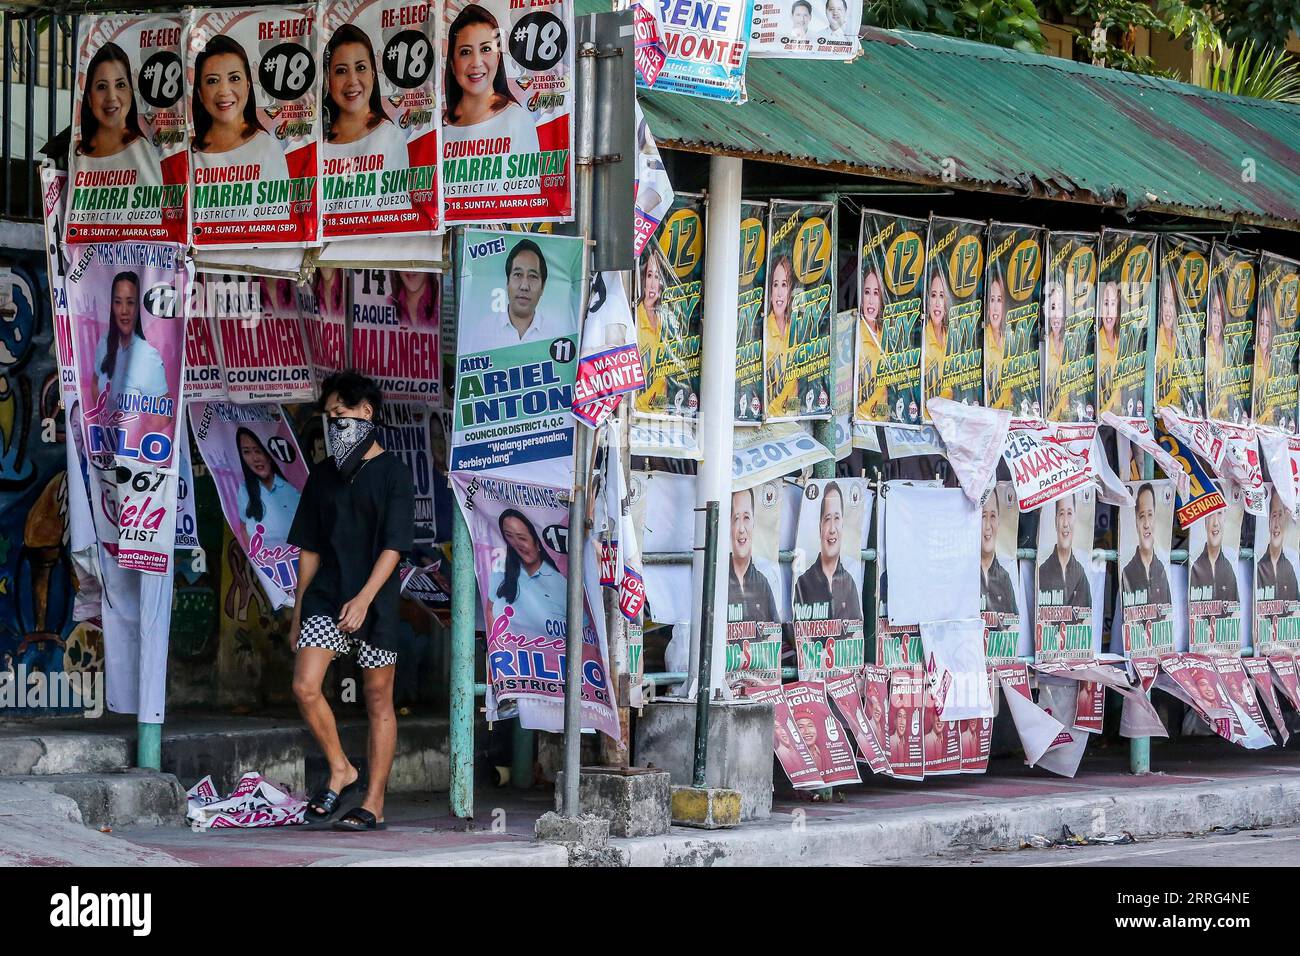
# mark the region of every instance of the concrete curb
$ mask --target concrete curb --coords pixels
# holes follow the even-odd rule
[[[504,842],[497,846],[458,848],[440,852],[412,855],[395,855],[336,863],[318,864],[352,867],[563,867],[569,866],[569,853],[563,845],[531,842]]]

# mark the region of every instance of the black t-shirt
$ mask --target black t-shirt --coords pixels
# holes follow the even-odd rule
[[[413,483],[409,469],[393,454],[386,451],[366,462],[348,485],[330,459],[314,467],[305,485],[288,538],[290,544],[320,555],[320,567],[302,598],[301,621],[322,615],[337,621],[342,605],[357,595],[369,578],[382,551],[387,550],[409,553],[413,545]],[[397,650],[399,581],[396,569],[374,598],[362,627],[352,635],[380,649]]]

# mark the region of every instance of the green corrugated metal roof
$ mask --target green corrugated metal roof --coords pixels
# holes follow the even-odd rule
[[[652,131],[663,145],[903,180],[1192,215],[1300,229],[1300,107],[1214,93],[1190,85],[928,34],[870,30],[863,40],[863,55],[852,63],[750,58],[747,73],[749,103],[735,107],[686,96],[638,91]],[[1255,182],[1243,181],[1244,161],[1254,162]],[[950,160],[952,178],[944,178],[945,160]]]

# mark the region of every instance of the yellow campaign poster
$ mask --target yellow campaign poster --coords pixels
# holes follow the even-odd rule
[[[992,408],[1012,411],[1014,417],[1041,419],[1040,339],[1041,335],[1041,287],[1043,271],[1042,230],[1034,227],[993,222],[989,224],[986,239],[988,253],[985,271],[983,348],[985,404]]]
[[[1205,357],[1207,417],[1236,424],[1248,424],[1251,420],[1253,347],[1255,330],[1257,277],[1257,255],[1215,242],[1212,248],[1207,311]]]
[[[741,202],[741,240],[738,297],[735,392],[736,410],[735,423],[740,424],[757,424],[762,422],[764,413],[764,390],[763,331],[766,276],[766,203]]]
[[[1295,434],[1297,430],[1297,405],[1300,400],[1300,377],[1297,373],[1297,351],[1300,346],[1300,329],[1297,324],[1300,301],[1300,263],[1269,253],[1263,253],[1260,263],[1258,303],[1256,315],[1256,339],[1253,375],[1253,407],[1257,423]]]
[[[982,404],[983,397],[982,311],[983,304],[984,224],[972,221],[931,217],[926,249],[923,355],[925,400],[940,397],[968,404]]]
[[[1171,236],[1162,243],[1159,274],[1159,305],[1157,317],[1156,368],[1156,407],[1169,406],[1189,418],[1201,419],[1205,418],[1205,351],[1209,266],[1209,244],[1191,237]]]
[[[1044,295],[1045,327],[1043,357],[1043,386],[1047,421],[1055,422],[1090,422],[1096,420],[1096,356],[1095,337],[1098,261],[1098,235],[1082,233],[1049,233],[1047,247],[1047,274]]]
[[[1157,236],[1153,234],[1106,229],[1101,233],[1097,330],[1097,387],[1098,419],[1104,411],[1129,419],[1144,419],[1147,409],[1146,381],[1150,358],[1147,344],[1154,324],[1157,304],[1156,285]]]
[[[859,249],[859,298],[854,422],[869,424],[919,424],[921,419],[921,346],[925,234],[929,224],[923,220],[870,211],[863,213]]]

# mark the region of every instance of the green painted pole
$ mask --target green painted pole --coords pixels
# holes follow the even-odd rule
[[[464,516],[458,504],[454,509],[453,542],[451,654],[449,703],[450,741],[450,815],[466,819],[473,817],[473,784],[474,722],[474,644],[475,602],[477,595],[472,544]]]
[[[1146,774],[1151,770],[1150,737],[1136,737],[1129,740],[1130,772],[1135,775]],[[1144,391],[1145,400],[1144,405],[1148,425],[1154,436],[1155,428],[1154,399],[1156,362],[1150,359],[1147,363]],[[1142,474],[1145,480],[1154,478],[1155,462],[1150,456],[1135,450],[1134,454],[1143,454]],[[1156,333],[1154,309],[1150,311],[1147,330],[1147,340],[1149,347]],[[1147,348],[1148,359],[1154,358],[1155,350],[1152,346]]]
[[[512,735],[511,786],[516,789],[528,789],[532,787],[534,763],[533,759],[535,736],[534,732],[523,727],[519,719],[512,721]]]
[[[142,769],[147,769],[157,771],[161,769],[162,723],[155,723],[137,722],[137,766]]]

